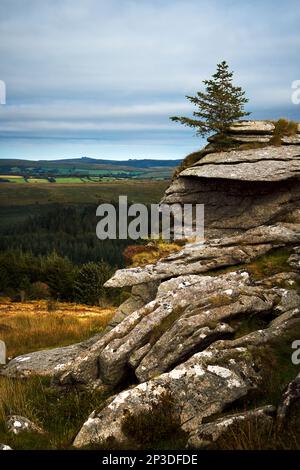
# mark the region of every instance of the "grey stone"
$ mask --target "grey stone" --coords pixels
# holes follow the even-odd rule
[[[248,426],[252,424],[257,428],[261,429],[265,428],[266,432],[270,431],[274,421],[273,417],[276,410],[274,406],[268,405],[256,409],[244,412],[232,414],[227,414],[211,422],[201,425],[190,437],[188,441],[188,447],[196,449],[209,448],[212,443],[217,443],[221,438],[225,440],[229,437],[229,439],[232,438],[231,432],[234,431],[235,435],[239,433],[239,428],[242,426]]]
[[[300,224],[279,224],[275,226],[268,226],[258,227],[248,231],[241,235],[214,240],[209,240],[203,244],[202,242],[189,244],[182,250],[159,261],[154,265],[148,265],[144,267],[139,267],[120,270],[117,270],[113,277],[106,282],[106,287],[121,287],[159,280],[182,275],[204,273],[213,269],[245,263],[247,263],[266,253],[276,246],[284,246],[285,244],[296,243],[300,238]]]
[[[252,227],[286,221],[300,222],[300,187],[299,183],[300,175],[300,145],[285,145],[277,147],[267,145],[262,148],[245,150],[238,149],[220,152],[211,152],[203,155],[192,165],[180,172],[165,192],[162,203],[171,204],[205,204],[205,238],[212,238],[240,233]]]
[[[68,346],[45,350],[38,351],[19,356],[13,359],[4,367],[0,369],[0,375],[8,377],[14,377],[21,378],[33,375],[48,376],[52,376],[60,370],[65,367],[66,364],[71,364],[74,359],[82,352],[90,347],[93,343],[97,341],[101,335],[97,335],[89,340]]]
[[[17,435],[24,432],[31,432],[40,434],[44,434],[44,430],[39,426],[34,423],[28,419],[22,416],[16,415],[13,415],[9,416],[6,423],[8,431],[16,435]]]
[[[262,181],[266,182],[283,181],[293,178],[300,177],[300,146],[291,146],[275,147],[269,146],[261,149],[241,150],[236,150],[228,152],[224,152],[214,153],[207,155],[194,165],[181,172],[179,177],[190,177],[247,181]]]
[[[250,120],[252,121],[240,121],[233,124],[229,127],[229,133],[248,134],[272,134],[275,128],[275,126],[272,122],[268,121],[258,120],[254,121]]]
[[[252,366],[251,356],[246,354],[246,348],[242,348],[234,350],[219,351],[215,353],[206,351],[197,354],[168,373],[163,374],[154,379],[122,392],[116,396],[110,404],[99,413],[93,412],[82,427],[73,444],[76,448],[92,444],[104,442],[108,439],[114,438],[118,442],[126,442],[127,438],[124,434],[122,428],[124,417],[130,413],[135,415],[141,412],[151,412],[151,408],[159,403],[164,394],[168,394],[178,412],[182,429],[188,433],[195,431],[199,426],[204,418],[222,411],[225,406],[241,397],[246,395],[249,390],[256,387],[259,379]]]
[[[1,443],[0,444],[0,451],[3,450],[11,450],[13,449],[9,446],[5,444]]]
[[[286,388],[283,393],[277,412],[277,423],[279,428],[284,426],[288,418],[292,415],[294,406],[300,403],[300,372],[296,377]]]
[[[4,341],[0,340],[0,365],[5,365],[6,363],[6,345]]]

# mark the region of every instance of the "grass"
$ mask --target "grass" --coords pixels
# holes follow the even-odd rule
[[[32,177],[28,178],[27,182],[30,183],[40,183],[42,184],[49,183],[47,179],[45,178],[37,178]],[[26,182],[25,179],[24,182]]]
[[[151,409],[134,414],[128,413],[124,418],[122,424],[122,430],[127,437],[131,442],[133,448],[156,449],[185,449],[187,435],[180,429],[180,418],[170,394],[164,392],[160,397],[157,403],[153,404]]]
[[[0,377],[0,440],[15,449],[66,449],[70,448],[75,437],[83,423],[94,409],[99,407],[108,396],[94,391],[80,390],[74,387],[68,390],[61,390],[50,385],[50,378],[31,377],[24,380],[17,380],[4,377]],[[58,303],[54,312],[48,312],[46,301],[38,301],[22,303],[13,303],[2,299],[0,306],[0,337],[5,341],[8,348],[8,355],[15,356],[35,350],[66,345],[83,340],[103,330],[114,313],[115,309],[92,307],[63,303]],[[6,426],[6,419],[9,414],[19,414],[31,420],[44,428],[46,434],[24,433],[16,436],[8,432]]]
[[[169,181],[137,181],[124,180],[120,181],[107,182],[96,184],[93,182],[83,184],[83,182],[70,184],[41,183],[19,185],[11,183],[4,183],[0,184],[0,207],[24,206],[49,204],[58,203],[70,204],[81,203],[95,203],[117,201],[119,195],[127,195],[129,202],[152,203],[157,203],[161,198],[165,190],[169,186]]]
[[[280,402],[283,393],[286,387],[297,375],[299,371],[299,366],[292,363],[291,356],[294,351],[291,346],[293,341],[300,338],[300,323],[294,325],[292,329],[269,344],[258,348],[254,346],[249,348],[252,353],[256,368],[261,371],[262,381],[258,388],[249,393],[246,397],[237,401],[226,410],[231,413],[239,413],[265,405],[274,405],[276,408]],[[271,426],[261,426],[254,420],[250,422],[233,426],[231,430],[227,432],[225,437],[218,440],[213,446],[214,449],[229,450],[300,450],[300,403],[298,402],[293,408],[288,420],[284,423],[284,427],[279,429],[275,421]]]
[[[196,151],[186,156],[179,166],[175,169],[175,171],[173,175],[173,178],[176,178],[179,174],[181,172],[187,168],[191,167],[193,165],[199,161],[205,154],[202,149],[198,151]]]
[[[224,268],[218,268],[207,271],[206,275],[214,276],[218,276],[221,274],[225,274],[234,271],[241,270],[247,271],[252,276],[255,281],[259,281],[266,278],[285,271],[292,271],[292,269],[287,262],[289,257],[292,252],[292,249],[288,247],[278,248],[271,250],[266,254],[258,257],[249,263],[231,265]]]
[[[74,388],[67,390],[61,390],[50,386],[49,380],[45,378],[32,377],[24,381],[18,381],[6,378],[0,378],[0,440],[16,450],[22,450],[71,449],[73,441],[80,428],[91,412],[108,397],[104,393],[79,390]],[[18,414],[26,417],[41,426],[45,431],[44,435],[33,433],[23,433],[16,436],[8,432],[6,426],[6,419],[9,414]]]
[[[162,197],[165,190],[169,186],[169,181],[153,181],[124,180],[111,182],[107,181],[99,183],[92,182],[80,183],[62,183],[58,184],[52,183],[19,184],[11,183],[0,183],[0,229],[9,227],[25,220],[31,215],[40,215],[57,204],[72,205],[94,204],[96,210],[96,205],[107,202],[117,202],[119,195],[127,195],[129,202],[135,202],[147,204],[158,203]]]
[[[89,307],[85,305],[62,303],[57,304],[55,311],[49,312],[46,301],[35,301],[20,303],[13,303],[9,301],[2,300],[0,304],[0,339],[4,340],[6,344],[8,357],[13,357],[37,350],[61,346],[65,346],[88,338],[104,329],[115,312],[115,308],[109,308]]]
[[[4,183],[3,184],[7,183],[11,183],[16,184],[14,183],[22,184],[26,182],[23,177],[15,176],[6,176],[0,175],[0,182]]]
[[[287,262],[292,250],[287,247],[281,248],[275,249],[266,254],[258,258],[249,264],[245,265],[245,269],[251,274],[255,280],[260,280],[267,277],[270,277],[286,270],[291,272],[291,269]]]
[[[159,241],[153,241],[145,245],[131,245],[126,248],[124,252],[124,256],[127,262],[130,267],[143,266],[157,262],[160,259],[168,256],[171,254],[181,250],[183,245],[179,243],[169,243],[160,239]]]
[[[85,183],[85,181],[83,181],[83,178],[77,177],[56,177],[55,180],[55,182],[59,184],[62,183]]]
[[[300,450],[300,429],[299,425],[300,417],[299,411],[294,417],[293,421],[293,425],[289,424],[290,425],[281,431],[277,429],[275,424],[270,423],[263,425],[255,419],[249,422],[239,424],[234,426],[226,433],[226,437],[220,438],[213,449],[224,450]]]
[[[274,121],[275,128],[273,132],[273,135],[269,143],[269,144],[277,146],[281,146],[281,139],[285,136],[293,136],[297,134],[298,130],[298,123],[293,121],[289,121],[283,118],[282,118],[275,122]]]

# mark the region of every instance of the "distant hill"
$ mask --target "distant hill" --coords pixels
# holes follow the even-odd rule
[[[98,159],[86,157],[77,158],[50,160],[42,160],[36,161],[17,159],[0,159],[0,169],[1,183],[6,182],[6,178],[12,176],[18,176],[27,182],[28,178],[48,178],[49,182],[57,182],[56,178],[66,177],[85,178],[107,178],[162,179],[168,179],[173,175],[175,168],[182,162],[178,160],[131,159],[119,161],[106,159]],[[14,183],[22,181],[14,179]]]
[[[85,165],[103,165],[107,166],[108,165],[116,167],[130,167],[139,168],[162,167],[175,167],[179,165],[182,160],[180,159],[173,160],[139,159],[118,160],[100,159],[85,157],[75,158],[51,160],[38,160],[38,161],[18,159],[0,159],[0,167],[7,166],[12,166],[25,167],[29,166],[34,167],[42,167],[50,165],[52,166],[57,165],[70,165],[79,164],[80,166]]]

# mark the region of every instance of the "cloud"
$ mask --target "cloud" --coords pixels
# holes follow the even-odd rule
[[[249,108],[261,118],[280,109],[296,115],[300,111],[292,107],[290,99],[290,82],[300,78],[298,65],[300,8],[297,0],[273,0],[242,2],[234,0],[123,0],[44,0],[0,0],[0,35],[1,79],[7,83],[7,105],[0,107],[0,136],[7,138],[48,136],[52,138],[58,133],[69,140],[71,135],[84,139],[101,132],[100,139],[106,131],[114,143],[119,131],[135,132],[137,141],[142,131],[161,142],[161,132],[165,132],[171,142],[177,131],[179,137],[183,135],[179,126],[168,121],[169,115],[187,113],[191,110],[183,95],[199,90],[202,80],[213,74],[217,61],[227,59],[236,74],[236,81],[245,88],[250,99]],[[47,150],[44,143],[40,148],[42,156]]]

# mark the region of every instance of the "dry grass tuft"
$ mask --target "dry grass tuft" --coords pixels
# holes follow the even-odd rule
[[[153,241],[145,245],[135,245],[129,246],[125,249],[124,254],[127,264],[131,267],[144,266],[148,264],[152,264],[156,262],[160,259],[168,256],[171,254],[181,250],[183,243],[177,243],[173,242],[169,243],[161,240],[157,241]]]

